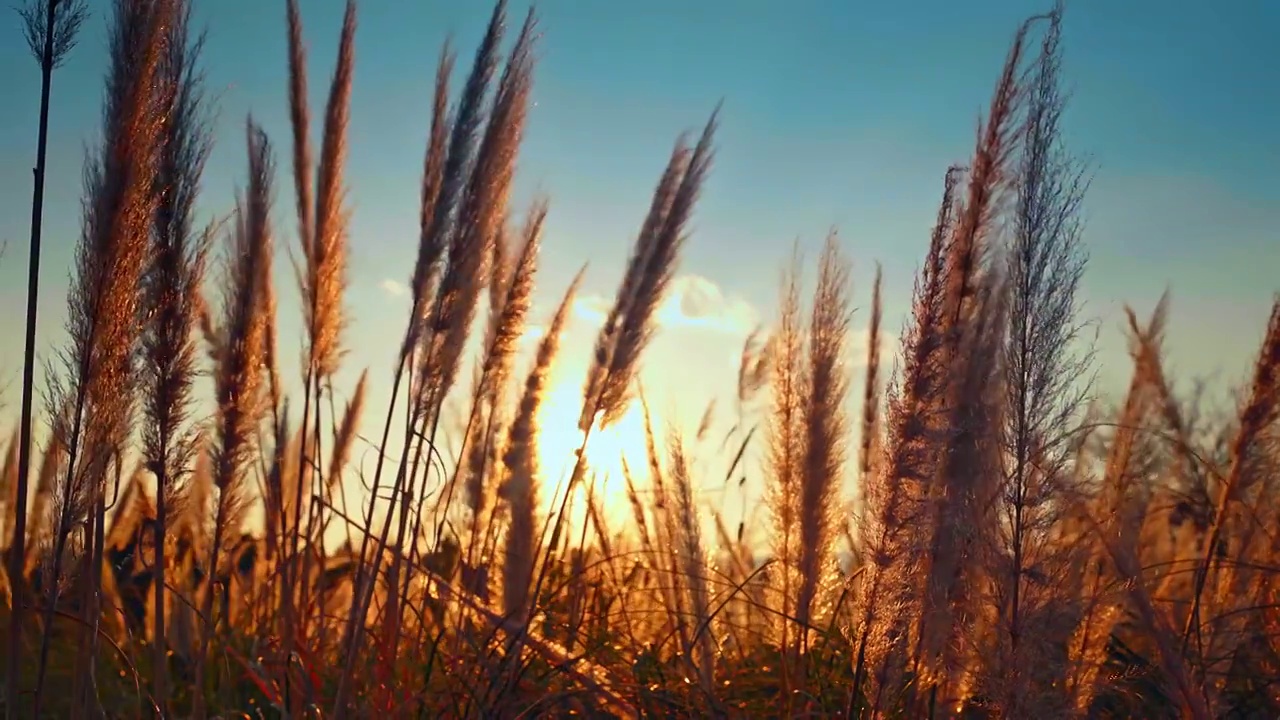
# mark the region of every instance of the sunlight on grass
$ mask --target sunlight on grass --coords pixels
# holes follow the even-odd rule
[[[598,421],[588,440],[585,459],[587,480],[595,482],[595,491],[611,524],[629,515],[623,475],[624,460],[640,492],[644,491],[649,476],[643,410],[639,402],[632,402],[622,416],[613,424],[601,429]],[[540,493],[544,512],[551,507],[551,494],[558,486],[562,489],[574,465],[584,434],[578,425],[583,400],[582,373],[573,373],[573,364],[566,364],[553,375],[555,383],[547,395],[540,412],[538,446],[542,470]],[[584,506],[578,498],[570,518],[573,526],[580,527]],[[654,415],[654,427],[663,427],[661,418]],[[660,453],[663,441],[660,436],[657,440]]]
[[[807,289],[798,248],[786,270],[775,323],[741,346],[727,431],[713,430],[717,397],[683,397],[683,387],[715,392],[674,365],[645,376],[687,406],[708,408],[694,433],[671,404],[649,416],[639,388],[651,340],[667,325],[738,331],[755,324],[754,311],[714,319],[719,289],[702,281],[672,306],[683,248],[714,157],[721,110],[669,150],[615,294],[601,294],[592,342],[562,347],[584,274],[567,284],[543,334],[530,331],[548,201],[534,200],[520,222],[510,200],[541,36],[532,10],[507,49],[507,3],[498,1],[465,82],[455,85],[453,54],[440,56],[420,199],[419,251],[401,297],[413,302],[402,336],[387,338],[385,374],[388,407],[365,408],[366,371],[352,393],[336,387],[352,359],[346,165],[356,39],[356,4],[348,1],[322,124],[312,120],[300,0],[287,0],[291,168],[260,125],[245,121],[248,175],[227,226],[202,234],[192,220],[211,130],[189,0],[113,0],[102,138],[86,162],[84,216],[68,297],[68,341],[48,369],[49,437],[29,478],[19,471],[19,432],[9,440],[0,473],[1,533],[12,581],[4,708],[9,716],[444,718],[638,717],[791,718],[1276,717],[1280,710],[1280,626],[1275,527],[1280,526],[1280,298],[1275,299],[1253,375],[1239,389],[1239,412],[1214,416],[1175,392],[1162,355],[1168,298],[1145,319],[1127,311],[1133,382],[1116,409],[1079,390],[1095,362],[1077,292],[1089,257],[1082,243],[1086,166],[1061,143],[1060,4],[1018,28],[966,165],[949,168],[899,342],[886,343],[879,267],[865,308],[855,296],[855,255],[832,230]],[[281,373],[277,293],[301,295],[303,397],[291,395]],[[68,43],[78,3],[29,0],[23,13],[32,47]],[[443,457],[438,431],[458,401],[457,453]],[[300,282],[275,287],[271,266],[287,254]],[[839,490],[852,477],[862,493],[856,523]],[[333,502],[368,487],[341,519]],[[564,492],[585,441],[582,482]],[[368,442],[361,423],[388,429]]]

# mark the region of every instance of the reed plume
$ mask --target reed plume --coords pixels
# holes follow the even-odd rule
[[[947,420],[950,434],[942,451],[936,483],[946,488],[934,503],[935,521],[930,559],[932,563],[925,581],[926,594],[946,587],[945,594],[924,597],[926,614],[935,598],[946,598],[931,608],[949,620],[929,626],[930,615],[921,619],[914,664],[931,685],[928,696],[916,696],[921,703],[945,703],[962,708],[971,696],[989,627],[979,621],[984,608],[981,591],[987,578],[980,560],[997,525],[991,499],[998,491],[1000,453],[998,432],[1004,407],[999,403],[1000,352],[1007,334],[1008,286],[1004,278],[995,270],[983,281],[974,300],[976,315],[966,333],[959,360],[953,360],[951,372],[952,397]]]
[[[286,11],[288,35],[289,108],[293,142],[292,149],[292,166],[295,194],[295,209],[297,214],[299,243],[305,249],[312,247],[314,220],[313,214],[314,194],[312,173],[313,153],[310,142],[310,116],[308,106],[308,88],[306,68],[306,48],[304,43],[301,16],[297,0],[288,0]]]
[[[410,320],[401,354],[403,359],[416,349],[424,331],[431,328],[433,344],[435,320],[444,294],[436,287],[439,263],[443,259],[452,265],[453,259],[449,257],[460,220],[461,204],[465,201],[476,161],[477,145],[486,118],[485,105],[488,89],[499,63],[498,47],[505,29],[507,0],[497,0],[455,110],[451,115],[447,112],[448,80],[455,60],[448,45],[443,49],[438,63],[430,135],[425,159],[420,211],[420,239],[418,256],[411,282],[413,301]],[[431,386],[423,381],[423,390]]]
[[[995,660],[989,666],[989,687],[1000,689],[997,702],[1004,713],[1019,716],[1059,703],[1061,696],[1040,673],[1056,642],[1035,619],[1042,616],[1065,588],[1028,581],[1033,569],[1056,579],[1066,576],[1064,564],[1072,562],[1057,545],[1057,534],[1064,508],[1078,492],[1071,474],[1072,437],[1089,391],[1091,349],[1081,345],[1078,290],[1088,258],[1082,247],[1080,209],[1089,182],[1079,161],[1064,150],[1059,124],[1066,104],[1061,88],[1060,12],[1055,8],[1027,85],[1027,115],[1022,125],[1022,152],[1016,171],[1012,236],[1004,262],[1009,291],[1009,329],[1000,358],[1005,412],[1000,431],[1003,458],[997,502],[1000,518],[996,567],[989,569],[1000,615]]]
[[[87,620],[96,629],[106,486],[108,470],[132,430],[137,368],[135,357],[140,304],[136,289],[146,264],[148,229],[156,202],[152,188],[160,126],[153,90],[172,10],[170,1],[115,0],[108,33],[109,51],[101,146],[86,162],[83,231],[75,252],[75,268],[68,299],[67,330],[71,345],[60,357],[65,374],[49,382],[52,431],[69,451],[68,467],[61,484],[52,574],[56,581],[49,584],[35,696],[37,715],[41,704],[51,625],[67,537],[78,524],[92,529]],[[96,648],[97,635],[91,633],[90,648]]]
[[[269,324],[265,287],[269,284],[273,245],[270,228],[273,166],[270,145],[265,133],[250,120],[246,124],[249,172],[248,187],[237,205],[234,229],[229,243],[223,280],[222,319],[217,329],[217,356],[213,367],[217,413],[210,456],[217,495],[214,529],[207,569],[211,577],[203,596],[202,616],[205,622],[196,666],[202,669],[214,629],[212,578],[218,576],[225,541],[240,530],[248,503],[249,473],[267,397],[264,359]],[[202,717],[204,692],[195,691],[196,717]]]
[[[30,549],[27,545],[29,478],[33,445],[32,426],[36,356],[35,348],[38,306],[44,198],[49,119],[53,71],[64,62],[77,42],[79,30],[87,14],[85,0],[25,0],[17,9],[29,51],[41,68],[41,92],[35,165],[33,169],[33,184],[28,261],[26,316],[19,430],[19,448],[13,494],[20,499],[14,506],[13,539],[7,569],[12,599],[6,677],[7,697],[18,697],[18,667],[21,660],[21,634],[26,600],[25,565]]]
[[[917,577],[920,547],[910,528],[921,519],[920,511],[935,463],[930,451],[937,437],[940,417],[929,409],[941,398],[941,320],[949,239],[955,227],[956,193],[962,170],[954,166],[945,173],[943,193],[925,261],[916,280],[910,321],[903,333],[900,353],[902,365],[900,380],[889,392],[885,457],[881,468],[864,487],[864,518],[861,535],[870,566],[863,580],[862,597],[879,599],[875,608],[868,602],[860,609],[854,679],[854,694],[864,693],[874,713],[886,698],[885,692],[895,692],[902,671],[908,632],[906,619],[913,612],[912,581]],[[863,680],[872,677],[874,686],[863,690]]]
[[[274,167],[269,140],[261,129],[250,119],[246,125],[249,182],[243,196],[237,204],[234,228],[229,239],[222,282],[222,320],[217,330],[219,340],[214,372],[215,393],[218,407],[212,452],[214,480],[219,492],[219,514],[226,520],[220,525],[233,530],[237,528],[238,507],[242,507],[245,478],[255,446],[257,427],[266,405],[265,348],[269,322],[265,289],[270,280],[273,249],[270,218],[273,201],[272,178]]]
[[[319,452],[321,420],[320,400],[322,389],[335,373],[343,353],[342,336],[346,321],[343,299],[347,278],[348,213],[344,206],[344,174],[346,158],[346,137],[354,59],[354,38],[356,27],[356,9],[354,0],[347,1],[325,113],[319,161],[315,171],[314,198],[311,181],[311,150],[308,130],[307,83],[300,14],[296,0],[289,0],[287,7],[289,34],[290,108],[294,143],[294,175],[299,225],[299,239],[303,260],[298,276],[308,343],[303,369],[304,393],[298,468],[300,473],[293,496],[291,545],[282,602],[300,589],[305,607],[308,585],[298,583],[308,576],[314,541],[314,525],[318,511],[314,503],[307,504],[305,531],[302,516],[305,498],[313,499],[311,483],[304,480],[305,459]],[[301,620],[301,636],[305,637],[306,617],[295,618],[292,607],[281,608],[291,629],[286,631],[286,656],[291,650],[294,620]],[[299,567],[299,546],[307,548]]]
[[[363,416],[366,399],[368,371],[363,371],[339,421],[334,429],[333,442],[325,478],[325,495],[329,504],[333,507],[341,507],[343,514],[349,517],[347,499],[347,486],[344,481],[348,474],[359,425]],[[333,517],[333,513],[326,513],[317,534],[321,543]],[[354,548],[354,539],[350,522],[344,520],[343,525],[345,529],[349,546]],[[269,475],[277,471],[273,468],[267,471]]]
[[[449,109],[449,81],[455,60],[451,47],[446,43],[438,59],[428,143],[424,159],[419,211],[419,247],[410,284],[412,298],[410,318],[400,352],[401,364],[415,348],[428,317],[429,300],[432,295],[440,262],[445,253],[445,233],[436,226],[436,216],[442,207],[445,218],[454,210],[464,161],[455,155],[451,164],[446,159],[451,153],[451,139],[453,124]],[[464,95],[463,122],[470,125],[479,106],[478,102],[467,105]],[[468,149],[475,133],[473,129],[463,135]],[[446,166],[453,172],[446,177]]]
[[[1031,25],[1042,18],[1038,16],[1026,21],[1019,29],[1010,48],[984,123],[979,127],[979,138],[970,166],[965,197],[948,245],[943,327],[947,330],[949,350],[953,355],[963,336],[962,321],[979,286],[979,272],[986,256],[988,235],[994,230],[993,221],[1000,212],[1014,175],[1012,162],[1019,147],[1018,118],[1026,100],[1026,91],[1020,82],[1026,37]]]
[[[1102,520],[1097,540],[1091,542],[1081,584],[1085,612],[1073,633],[1068,650],[1072,670],[1069,676],[1068,698],[1078,712],[1087,712],[1097,693],[1107,659],[1108,643],[1114,628],[1127,608],[1114,586],[1118,575],[1111,554],[1118,551],[1125,558],[1137,540],[1148,503],[1150,489],[1144,481],[1153,469],[1153,444],[1142,432],[1154,402],[1150,379],[1150,365],[1143,359],[1151,357],[1142,351],[1144,343],[1158,347],[1162,340],[1167,316],[1168,298],[1165,294],[1157,304],[1145,328],[1135,327],[1130,337],[1130,354],[1134,361],[1134,372],[1111,439],[1094,512]],[[1093,508],[1081,508],[1081,513],[1087,513]]]
[[[458,215],[449,240],[447,264],[438,288],[429,346],[420,351],[424,359],[423,378],[432,410],[438,421],[438,407],[453,385],[464,346],[471,327],[477,301],[483,287],[487,261],[507,210],[507,203],[519,148],[522,139],[532,83],[534,14],[529,13],[507,61],[488,115],[488,123],[479,145],[469,179],[457,210]],[[487,84],[490,67],[476,65],[468,82],[468,91],[472,82]],[[498,17],[499,34],[503,20]]]
[[[542,229],[548,207],[544,200],[531,207],[522,235],[523,239],[517,256],[508,270],[495,261],[491,312],[486,338],[487,349],[473,394],[473,410],[464,435],[465,461],[459,463],[455,473],[461,473],[471,517],[470,537],[467,559],[471,563],[475,545],[483,531],[483,519],[491,509],[492,488],[486,487],[488,465],[496,450],[496,431],[501,427],[502,393],[507,383],[519,339],[524,334],[526,318],[531,307]],[[501,236],[495,246],[500,247],[505,241]]]
[[[770,424],[769,466],[772,478],[768,496],[774,531],[774,555],[781,573],[780,604],[785,617],[780,619],[781,645],[798,656],[806,651],[815,602],[832,569],[829,549],[834,539],[833,530],[838,489],[843,476],[847,419],[843,406],[848,384],[845,368],[849,315],[849,264],[841,257],[834,233],[827,238],[819,264],[819,276],[807,327],[801,319],[797,255],[784,280],[781,317],[774,339],[774,396]],[[798,636],[787,637],[794,618]]]
[[[676,191],[689,166],[689,151],[682,136],[677,142],[654,192],[649,210],[633,248],[613,304],[596,340],[592,364],[589,368],[584,391],[584,410],[578,426],[585,432],[596,420],[597,405],[611,365],[611,358],[625,315],[628,299],[634,295],[640,283],[648,253],[670,212]]]
[[[833,569],[830,549],[834,543],[835,508],[840,484],[843,478],[846,448],[844,437],[848,429],[845,405],[848,385],[846,348],[851,310],[849,266],[840,253],[835,235],[830,235],[819,263],[819,276],[812,303],[812,314],[808,328],[807,359],[802,387],[803,449],[800,461],[801,476],[799,504],[799,555],[796,560],[800,581],[796,597],[796,622],[806,639],[800,646],[807,649],[807,629],[813,618],[813,606],[822,585]]]
[[[88,9],[85,0],[24,0],[23,4],[15,8],[21,20],[24,38],[30,52],[44,71],[51,71],[62,65],[78,42],[79,31],[88,15]],[[47,94],[47,87],[42,94]]]
[[[429,343],[419,351],[423,359],[421,375],[425,393],[428,442],[434,442],[444,400],[455,382],[463,349],[470,333],[477,302],[485,283],[484,277],[500,271],[485,266],[494,253],[507,212],[507,205],[517,157],[523,134],[532,82],[535,15],[530,11],[511,51],[498,84],[467,186],[464,190],[449,245],[447,263],[437,291]],[[457,480],[456,475],[442,494],[441,503],[445,510],[451,505]],[[468,82],[488,83],[487,68],[477,64]],[[505,20],[503,3],[497,4],[494,17],[499,38]],[[482,370],[481,385],[486,385],[493,366],[487,359]],[[438,546],[443,525],[437,525],[434,544]],[[470,431],[463,431],[464,443]]]
[[[341,421],[335,429],[334,444],[329,460],[327,482],[330,492],[341,492],[342,474],[349,463],[359,424],[363,411],[366,395],[368,372],[364,371],[361,375],[351,398],[348,402]]]
[[[618,296],[598,337],[592,364],[588,371],[579,423],[583,436],[565,491],[555,512],[549,540],[544,548],[544,561],[534,586],[535,598],[542,589],[550,555],[560,543],[568,505],[585,471],[586,448],[597,419],[601,429],[613,423],[625,411],[642,352],[654,332],[654,316],[675,269],[687,222],[691,216],[713,156],[713,142],[719,108],[716,107],[693,151],[688,150],[682,137],[678,141],[654,195],[650,212],[636,241]]]
[[[49,540],[48,527],[57,479],[61,474],[60,466],[65,452],[56,435],[50,435],[46,445],[35,488],[35,496],[29,513],[30,523],[28,528],[23,567],[23,577],[29,576],[38,566],[42,558],[49,550],[46,546]],[[15,524],[15,542],[11,549],[12,553],[17,553],[17,529]]]
[[[1200,631],[1203,620],[1200,615],[1202,596],[1210,573],[1223,572],[1220,556],[1224,554],[1220,545],[1224,526],[1235,505],[1241,502],[1241,489],[1250,457],[1255,453],[1254,446],[1265,437],[1267,431],[1280,417],[1280,294],[1273,302],[1268,325],[1254,368],[1253,377],[1248,397],[1240,409],[1239,425],[1230,448],[1231,465],[1218,495],[1214,517],[1207,536],[1200,545],[1189,617],[1182,635],[1182,649],[1184,653],[1192,635]]]
[[[302,247],[305,266],[302,291],[310,344],[309,355],[310,372],[318,378],[328,378],[335,372],[342,353],[342,332],[346,323],[342,300],[347,280],[347,212],[343,205],[343,176],[346,160],[346,138],[354,57],[355,2],[347,2],[338,50],[338,57],[326,108],[319,164],[317,168],[313,234],[304,238]],[[292,112],[306,113],[305,107]],[[305,77],[298,80],[305,86]]]
[[[157,195],[148,266],[141,281],[146,319],[141,340],[141,383],[143,395],[142,451],[146,465],[157,481],[154,530],[155,568],[154,657],[156,698],[163,712],[167,702],[167,649],[164,642],[165,539],[170,513],[179,514],[183,490],[194,451],[194,428],[190,427],[197,352],[193,335],[201,305],[201,292],[212,229],[198,234],[193,225],[201,178],[212,141],[199,66],[204,34],[190,35],[191,4],[185,0],[177,0],[158,72],[158,84],[163,113],[155,189]]]
[[[464,348],[471,331],[477,303],[491,269],[486,267],[506,216],[508,199],[527,113],[532,80],[535,15],[530,10],[507,60],[487,114],[487,121],[457,207],[453,226],[449,229],[446,264],[435,294],[429,334],[420,348],[420,412],[425,421],[425,443],[434,445],[445,399],[453,387]],[[488,40],[498,43],[505,28],[505,2],[498,2],[491,20],[492,37],[487,35],[464,90],[464,103],[474,91],[474,100],[482,100],[497,64],[495,56],[484,54]],[[440,494],[436,509],[450,509],[457,484],[456,474]],[[444,520],[443,515],[434,532],[433,547],[440,546]],[[416,461],[410,473],[410,496],[416,496]],[[410,538],[418,536],[422,513],[418,512]],[[392,573],[400,574],[402,567],[398,556]],[[394,544],[399,547],[404,534],[401,529]],[[402,520],[408,508],[401,508]]]
[[[434,347],[434,319],[443,295],[435,289],[437,264],[451,244],[462,194],[470,181],[477,135],[484,120],[484,99],[498,60],[497,49],[505,22],[505,0],[497,1],[452,119],[446,115],[447,83],[454,59],[447,46],[442,53],[437,71],[432,127],[425,163],[420,212],[420,237],[418,258],[412,280],[413,305],[392,382],[392,393],[387,411],[370,493],[376,498],[382,488],[382,476],[395,405],[404,373],[413,362],[419,371],[430,367],[434,361],[420,349]],[[363,534],[353,583],[354,595],[344,633],[348,659],[353,662],[365,630],[363,621],[377,586],[378,568],[394,522],[398,525],[395,543],[398,548],[404,537],[409,510],[405,494],[411,498],[415,489],[409,471],[410,455],[421,449],[419,425],[428,411],[436,385],[426,372],[418,372],[411,384],[405,436],[391,493],[394,500],[384,515],[381,530]],[[346,712],[346,700],[350,687],[350,673],[345,673],[340,683],[334,709],[339,714]],[[365,526],[373,529],[375,503],[370,502],[365,510]],[[371,567],[368,561],[371,541],[375,543]],[[397,571],[400,556],[397,552],[392,571]],[[446,133],[449,139],[447,149],[443,146]],[[388,613],[390,623],[398,621]],[[423,337],[429,328],[433,335]]]
[[[986,349],[989,345],[980,328],[993,327],[990,308],[982,303],[984,291],[994,291],[1000,283],[989,274],[990,237],[1013,178],[1012,162],[1019,147],[1017,120],[1027,96],[1020,82],[1025,39],[1034,18],[1024,23],[1015,36],[973,154],[963,207],[958,216],[947,247],[941,318],[936,330],[942,337],[942,360],[956,369],[947,374],[941,393],[929,411],[942,415],[945,431],[931,450],[941,462],[928,493],[929,535],[926,544],[924,587],[919,590],[922,609],[918,621],[915,658],[940,683],[950,682],[949,651],[952,613],[959,596],[971,591],[972,532],[980,527],[974,514],[982,507],[981,475],[977,474],[979,447],[992,427],[980,407],[986,389],[966,382],[969,378],[982,386],[990,376],[958,366],[973,363],[969,350]]]
[[[654,315],[674,274],[690,218],[713,159],[713,143],[718,115],[718,107],[705,126],[697,144],[690,151],[683,138],[678,141],[655,191],[650,209],[637,238],[616,298],[597,341],[595,354],[584,391],[584,407],[579,427],[586,432],[599,419],[602,427],[614,423],[625,410],[630,396],[632,380],[638,371],[640,358],[654,331]]]
[[[533,366],[527,376],[519,404],[510,427],[506,450],[503,456],[505,475],[498,495],[508,505],[510,520],[507,531],[503,567],[503,612],[505,617],[522,619],[530,604],[530,588],[535,568],[537,542],[536,513],[538,505],[537,489],[540,477],[536,448],[538,413],[544,398],[550,373],[558,352],[561,332],[567,320],[582,273],[580,271],[567,290],[539,345]]]
[[[690,611],[686,624],[692,623],[683,633],[686,643],[683,652],[708,699],[714,700],[713,687],[715,651],[711,627],[711,599],[708,584],[705,552],[701,535],[701,521],[694,497],[693,480],[690,473],[688,457],[679,436],[673,435],[670,441],[668,473],[674,492],[674,504],[667,511],[671,538],[672,568],[676,571],[672,581],[676,584],[675,592],[683,596],[680,605],[689,607]]]
[[[804,450],[803,419],[806,394],[804,365],[804,332],[800,296],[800,257],[798,247],[793,250],[791,265],[783,276],[779,320],[773,336],[772,389],[772,406],[768,421],[769,440],[768,467],[772,480],[768,489],[773,533],[773,556],[781,573],[780,604],[787,615],[794,615],[792,586],[799,557],[801,494]],[[788,635],[790,622],[779,619],[779,641],[784,648],[791,645]]]

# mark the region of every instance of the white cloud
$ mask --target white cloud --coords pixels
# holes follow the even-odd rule
[[[672,282],[663,306],[659,308],[658,319],[663,325],[699,328],[734,334],[745,334],[751,332],[759,323],[759,314],[749,303],[740,297],[727,295],[712,281],[702,276],[689,274],[675,278]]]
[[[584,295],[575,297],[573,304],[573,314],[580,319],[594,325],[602,324],[611,308],[612,299],[597,295]]]
[[[408,289],[404,284],[392,279],[388,278],[380,281],[379,286],[384,292],[393,297],[402,297],[408,295]]]
[[[690,328],[745,335],[759,324],[759,314],[749,303],[739,297],[727,295],[712,281],[702,276],[690,274],[677,277],[669,284],[663,303],[657,310],[656,319],[661,326]],[[611,308],[613,299],[599,295],[579,296],[574,302],[574,315],[580,319],[592,324],[602,324]]]

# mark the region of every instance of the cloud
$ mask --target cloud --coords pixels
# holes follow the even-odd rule
[[[597,295],[581,295],[574,298],[572,311],[575,317],[590,324],[597,325],[603,323],[612,305],[612,299]]]
[[[384,292],[393,297],[402,297],[408,295],[408,289],[404,284],[392,279],[388,278],[380,281],[379,286]]]
[[[717,284],[704,277],[690,274],[675,278],[672,282],[665,302],[658,312],[659,323],[667,326],[699,328],[734,334],[745,334],[751,332],[759,323],[759,315],[753,306],[742,298],[725,294]]]
[[[759,324],[759,313],[742,298],[725,294],[717,284],[702,276],[690,274],[677,277],[670,282],[662,305],[657,309],[656,318],[660,326],[671,328],[688,328],[743,335],[753,330]],[[573,310],[576,317],[591,324],[602,324],[611,308],[613,299],[598,295],[586,295],[575,298]]]

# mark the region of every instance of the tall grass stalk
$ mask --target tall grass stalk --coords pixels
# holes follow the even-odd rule
[[[202,682],[210,642],[218,624],[213,614],[215,590],[226,542],[242,527],[249,500],[247,476],[266,403],[264,363],[269,322],[266,287],[269,283],[273,245],[270,227],[273,166],[270,145],[264,133],[249,120],[246,129],[248,153],[248,184],[237,210],[225,262],[220,323],[216,329],[214,379],[217,408],[213,444],[210,449],[214,484],[218,491],[210,553],[206,566],[208,578],[202,592],[201,616],[204,622],[196,664],[196,682]],[[199,686],[194,693],[194,715],[203,718],[205,694]]]
[[[107,69],[101,151],[86,162],[84,228],[76,249],[75,276],[70,293],[67,326],[71,346],[61,357],[65,375],[50,377],[50,396],[53,432],[68,451],[68,465],[59,490],[52,570],[47,597],[34,703],[38,715],[41,703],[53,618],[69,535],[77,525],[89,531],[89,556],[80,582],[85,591],[89,659],[96,648],[103,533],[108,475],[113,464],[118,472],[119,454],[132,429],[136,372],[133,353],[138,331],[138,297],[134,291],[146,265],[148,228],[154,208],[153,180],[159,127],[152,88],[165,43],[165,30],[171,20],[172,6],[168,0],[152,3],[139,0],[115,0],[109,30],[110,61]],[[87,699],[77,694],[72,706]]]
[[[452,56],[447,49],[441,55],[437,73],[436,96],[421,195],[419,252],[412,279],[413,304],[392,381],[392,389],[372,481],[371,500],[366,512],[366,527],[372,529],[394,410],[404,374],[419,355],[424,365],[431,363],[429,353],[420,353],[421,347],[434,348],[435,322],[444,295],[435,289],[436,266],[456,231],[454,225],[475,153],[476,139],[484,118],[483,103],[497,60],[497,48],[505,21],[505,0],[499,0],[495,6],[455,113],[447,120],[443,113]],[[343,635],[348,668],[340,680],[334,712],[341,718],[346,712],[346,699],[350,686],[350,664],[357,656],[384,551],[400,501],[401,528],[406,523],[413,486],[406,467],[415,446],[415,430],[427,415],[426,403],[431,385],[420,376],[409,400],[402,448],[381,530],[375,535],[366,532],[362,540],[353,582],[354,594]],[[401,529],[395,548],[399,548],[404,536]],[[377,541],[370,557],[370,540]],[[448,135],[447,151],[442,137]]]
[[[9,698],[17,698],[24,613],[26,606],[25,568],[29,483],[35,362],[35,348],[49,116],[53,71],[63,63],[77,42],[80,27],[87,14],[85,0],[28,0],[19,10],[28,47],[41,69],[41,90],[36,159],[33,174],[33,188],[29,246],[24,354],[17,465],[14,492],[17,501],[14,507],[14,537],[9,557],[8,573],[11,601],[6,692]],[[14,717],[11,704],[6,711],[6,717]]]
[[[167,711],[167,652],[164,605],[166,581],[166,537],[169,514],[180,515],[183,491],[195,449],[195,429],[190,423],[197,354],[193,335],[201,305],[202,287],[213,228],[200,233],[193,226],[202,173],[212,143],[199,63],[204,35],[190,35],[190,4],[184,0],[176,3],[159,69],[159,89],[163,118],[155,191],[157,196],[149,261],[142,283],[147,321],[141,339],[143,402],[142,447],[144,462],[156,479],[154,538],[154,622],[151,635],[153,644],[154,697],[162,714]]]

